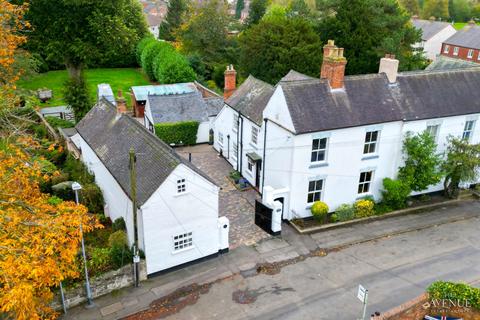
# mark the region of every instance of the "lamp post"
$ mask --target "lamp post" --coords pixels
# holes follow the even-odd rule
[[[84,263],[85,275],[86,282],[87,304],[87,308],[90,308],[94,306],[94,304],[92,299],[92,295],[90,286],[88,273],[86,256],[84,240],[83,233],[82,223],[80,223],[80,227],[81,243],[83,259]],[[78,193],[82,188],[82,186],[77,182],[73,182],[72,185],[72,190],[74,191],[75,195],[75,201],[78,206],[79,203],[79,198]]]

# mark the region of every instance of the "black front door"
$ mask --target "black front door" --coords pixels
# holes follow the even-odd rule
[[[261,171],[261,167],[262,163],[261,160],[256,162],[256,173],[255,182],[255,186],[258,190],[260,187]]]

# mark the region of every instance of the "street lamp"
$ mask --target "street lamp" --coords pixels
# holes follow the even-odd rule
[[[94,307],[94,303],[93,303],[91,290],[89,280],[87,265],[86,255],[84,241],[82,224],[80,221],[80,227],[81,243],[83,259],[84,263],[85,273],[86,282],[87,304],[87,308],[89,308]],[[73,182],[71,187],[75,194],[75,201],[78,206],[79,203],[79,198],[78,193],[82,188],[82,186],[77,182]]]

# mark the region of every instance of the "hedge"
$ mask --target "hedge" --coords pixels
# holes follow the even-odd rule
[[[189,64],[186,58],[177,52],[172,50],[171,52],[167,52],[160,54],[155,58],[154,67],[154,71],[156,80],[161,84],[168,84],[190,82],[194,81],[196,79],[196,75],[194,71]]]
[[[166,50],[171,51],[169,50],[174,50],[172,46],[169,43],[160,41],[153,42],[149,42],[145,47],[142,52],[141,57],[141,66],[143,70],[151,80],[155,80],[154,63],[156,63],[157,56],[164,56]]]
[[[196,144],[199,122],[193,121],[184,121],[186,122],[168,123],[155,124],[155,132],[157,136],[167,144],[186,145],[192,145]]]
[[[433,283],[428,287],[427,291],[429,295],[430,299],[447,299],[464,301],[467,300],[473,309],[480,310],[480,289],[472,287],[466,284],[442,281],[438,281]]]
[[[156,42],[155,38],[152,36],[148,36],[144,38],[137,44],[136,51],[136,59],[139,66],[141,66],[141,58],[143,51],[148,44]]]

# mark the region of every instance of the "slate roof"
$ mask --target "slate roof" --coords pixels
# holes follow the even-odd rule
[[[227,104],[251,120],[258,125],[261,125],[263,115],[263,111],[274,91],[274,87],[269,84],[258,79],[250,75],[233,93],[225,102]]]
[[[458,31],[443,43],[455,46],[470,48],[475,49],[480,49],[480,26],[474,25],[467,25],[462,29]]]
[[[468,61],[461,59],[446,57],[448,56],[439,55],[436,60],[429,65],[425,70],[430,71],[436,71],[462,69],[476,67],[480,67],[480,64],[472,61]]]
[[[190,93],[173,95],[149,95],[148,97],[150,109],[153,117],[154,123],[167,123],[186,121],[194,121],[203,122],[208,121],[209,109],[200,92],[194,92]]]
[[[221,97],[207,97],[209,98],[204,98],[204,100],[207,106],[208,114],[210,116],[215,116],[219,113],[223,106],[224,102],[223,98]]]
[[[452,24],[447,22],[435,21],[416,19],[412,19],[412,24],[413,24],[415,28],[420,29],[422,32],[422,40],[426,41],[433,37],[434,36],[447,27]]]
[[[476,68],[436,72],[421,72],[399,73],[396,84],[390,84],[385,74],[376,74],[345,77],[345,89],[331,90],[327,80],[319,79],[291,81],[281,81],[279,84],[283,90],[295,130],[297,134],[396,121],[405,121],[443,117],[475,113],[480,113],[480,69]]]
[[[152,134],[143,126],[134,119],[126,115],[118,114],[115,109],[107,100],[103,99],[98,102],[76,126],[78,132],[99,158],[127,195],[131,198],[130,187],[129,158],[129,151],[132,146],[137,154],[136,168],[137,172],[137,198],[139,206],[143,205],[160,186],[180,163],[185,165],[215,185],[214,181],[197,168],[174,152],[172,148]]]

